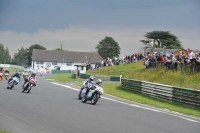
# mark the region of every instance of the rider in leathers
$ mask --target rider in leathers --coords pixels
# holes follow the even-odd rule
[[[87,89],[85,95],[87,96],[88,93],[91,88],[88,88],[87,85],[88,83],[92,83],[93,86],[94,84],[94,80],[93,76],[90,76],[88,80],[87,78],[87,81],[85,83],[85,88]]]
[[[17,72],[16,73],[12,75],[10,79],[9,78],[8,83],[15,77],[18,77],[19,79],[19,83],[20,81],[20,74],[21,73]],[[18,83],[17,82],[17,84],[18,84]]]
[[[36,82],[36,72],[33,72],[27,76],[24,83],[23,87],[26,87],[24,85],[32,79],[34,79]],[[36,84],[33,85],[36,86]],[[23,89],[23,88],[22,87],[22,89]]]

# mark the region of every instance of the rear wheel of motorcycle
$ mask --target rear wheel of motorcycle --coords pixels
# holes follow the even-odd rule
[[[11,85],[10,88],[11,90],[13,87],[13,85]]]
[[[11,83],[9,87],[9,89],[12,89],[13,85],[13,83]]]
[[[78,99],[81,100],[82,98],[81,99],[81,94],[78,94]]]
[[[93,106],[94,105],[95,105],[99,99],[100,97],[100,95],[98,94],[94,94],[91,102]]]

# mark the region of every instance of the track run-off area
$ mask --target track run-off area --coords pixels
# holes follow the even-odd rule
[[[80,87],[65,83],[60,83],[49,80],[45,80],[39,77],[36,88],[34,86],[29,94],[20,92],[22,91],[21,87],[23,83],[23,78],[21,82],[11,90],[7,89],[7,82],[4,78],[0,83],[0,128],[5,129],[14,133],[200,133],[200,118],[195,117],[173,112],[163,109],[148,106],[121,99],[116,97],[105,94],[103,95],[96,105],[91,105],[90,102],[83,103],[77,98]]]

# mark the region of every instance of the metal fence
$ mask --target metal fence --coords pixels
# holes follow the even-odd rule
[[[130,90],[157,98],[180,104],[196,108],[200,108],[200,91],[178,87],[175,87],[167,85],[160,84],[143,81],[141,81],[130,79],[126,79],[122,78],[121,81],[122,88],[125,89]]]
[[[128,71],[124,71],[110,70],[103,70],[99,69],[95,69],[93,70],[88,70],[88,72],[95,73],[95,74],[98,73],[112,75],[121,75],[126,72]]]
[[[120,81],[120,76],[105,76],[97,75],[93,75],[95,80],[100,79],[104,81]],[[86,79],[90,77],[92,75],[88,74],[83,74],[81,72],[79,77],[82,78]]]
[[[52,70],[51,73],[54,74],[69,73],[73,73],[72,72],[71,70]]]

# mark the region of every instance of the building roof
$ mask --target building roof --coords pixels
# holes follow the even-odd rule
[[[34,49],[32,53],[32,61],[36,61],[51,62],[72,62],[85,63],[87,61],[89,63],[94,63],[98,62],[103,59],[102,58],[97,52],[80,52],[72,51],[56,50],[42,50]]]

